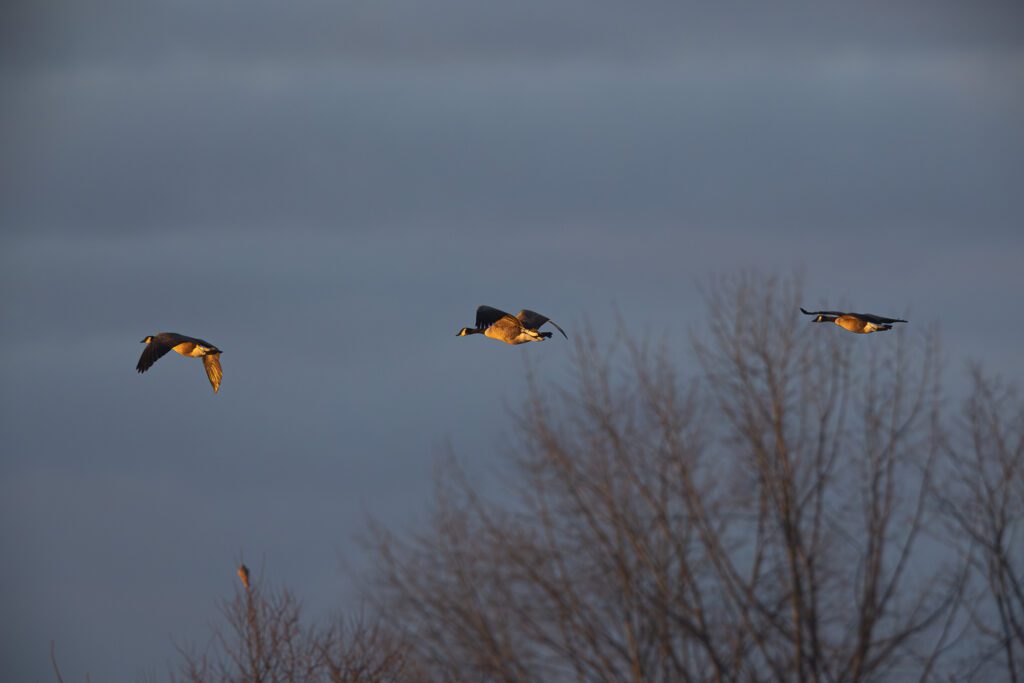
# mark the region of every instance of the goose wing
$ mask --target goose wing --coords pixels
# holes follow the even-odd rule
[[[536,330],[546,323],[550,322],[567,339],[565,331],[553,321],[541,314],[527,309],[523,309],[516,316],[525,328]]]
[[[178,343],[162,338],[169,335],[161,334],[153,337],[152,341],[147,344],[141,355],[137,364],[137,371],[142,374],[147,370],[159,359],[171,350],[174,344]]]
[[[179,344],[187,342],[208,346],[212,346],[207,342],[200,339],[176,333],[166,332],[154,335],[154,341],[159,342],[165,345],[170,349]]]
[[[203,339],[197,338],[175,333],[162,333],[156,338],[164,342],[172,349],[179,344],[184,343],[191,343],[207,349],[218,349],[215,345]]]
[[[222,377],[222,368],[219,360],[220,354],[218,353],[203,355],[203,364],[212,387],[215,393],[218,392]]]
[[[477,308],[475,327],[478,329],[483,329],[491,326],[500,321],[504,320],[508,323],[510,321],[518,327],[519,321],[508,313],[486,305],[482,305]]]
[[[840,316],[847,315],[847,313],[840,311],[827,310],[815,311],[807,311],[801,307],[800,310],[803,314],[808,315],[819,315],[819,314]]]
[[[887,317],[870,314],[853,313],[853,315],[865,321],[877,324],[889,324],[899,322],[907,323],[907,320]]]

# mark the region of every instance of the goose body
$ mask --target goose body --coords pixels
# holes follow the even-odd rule
[[[489,306],[479,306],[476,315],[475,328],[463,327],[456,336],[465,336],[475,334],[482,334],[487,337],[513,345],[537,341],[543,341],[552,337],[552,332],[540,332],[539,328],[549,321],[566,339],[567,336],[562,328],[545,316],[530,310],[523,309],[515,316]]]
[[[167,353],[172,350],[181,355],[188,357],[202,358],[205,371],[215,393],[218,392],[222,377],[222,371],[219,358],[222,351],[212,344],[201,339],[190,337],[175,333],[165,332],[148,336],[141,342],[147,344],[139,359],[137,366],[137,372],[143,373],[147,370],[159,359]]]
[[[831,322],[851,332],[863,334],[879,331],[891,330],[894,323],[907,323],[907,320],[892,318],[870,314],[855,313],[836,311],[810,311],[800,308],[803,314],[816,316],[812,322]]]

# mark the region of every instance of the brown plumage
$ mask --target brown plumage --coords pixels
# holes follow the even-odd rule
[[[893,323],[907,323],[907,320],[885,317],[872,314],[852,313],[837,311],[808,311],[800,307],[801,312],[807,315],[815,315],[813,322],[831,322],[851,332],[863,334],[879,331],[886,331],[892,329]]]
[[[241,581],[246,591],[250,590],[249,570],[244,563],[239,566],[237,570],[237,574]]]
[[[222,371],[219,359],[221,352],[217,347],[204,340],[174,333],[166,332],[148,336],[141,342],[146,344],[137,364],[137,371],[144,374],[156,361],[172,350],[184,356],[202,358],[205,371],[213,389],[217,394],[222,378]]]
[[[539,332],[538,328],[549,322],[566,338],[568,337],[562,328],[545,316],[530,310],[521,310],[515,317],[497,308],[482,305],[477,308],[475,328],[463,327],[456,336],[463,336],[478,334],[514,345],[535,341],[542,341],[552,337],[552,332]]]

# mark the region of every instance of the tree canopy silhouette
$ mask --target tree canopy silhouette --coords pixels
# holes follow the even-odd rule
[[[706,292],[706,320],[690,339],[698,371],[684,378],[669,348],[621,339],[616,349],[592,341],[608,335],[576,334],[572,387],[551,394],[534,386],[503,446],[513,467],[502,500],[483,497],[454,464],[440,478],[432,521],[417,533],[399,534],[377,527],[371,545],[378,559],[371,590],[382,612],[437,681],[826,681],[907,680],[989,675],[1021,676],[1022,543],[1011,541],[1023,522],[1021,404],[994,399],[990,382],[975,372],[973,397],[957,419],[946,410],[941,391],[941,360],[935,333],[913,328],[868,339],[802,323],[799,282],[747,273],[717,281]]]

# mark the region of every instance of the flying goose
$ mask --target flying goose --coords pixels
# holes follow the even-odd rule
[[[807,315],[815,315],[813,322],[832,322],[847,330],[855,333],[866,334],[877,331],[884,331],[892,329],[892,323],[909,322],[906,320],[879,316],[871,314],[851,313],[836,311],[808,311],[800,307],[801,312]]]
[[[547,317],[530,310],[521,310],[515,317],[501,310],[488,306],[479,306],[477,310],[475,328],[463,327],[456,336],[463,336],[478,334],[514,345],[552,338],[552,332],[538,332],[538,328],[549,322],[567,338],[565,331]]]
[[[215,393],[218,392],[222,377],[222,371],[219,358],[222,351],[207,341],[175,333],[165,332],[145,337],[141,342],[147,345],[141,355],[137,365],[137,371],[142,374],[147,370],[160,358],[172,350],[184,356],[193,357],[201,357],[209,380]]]

